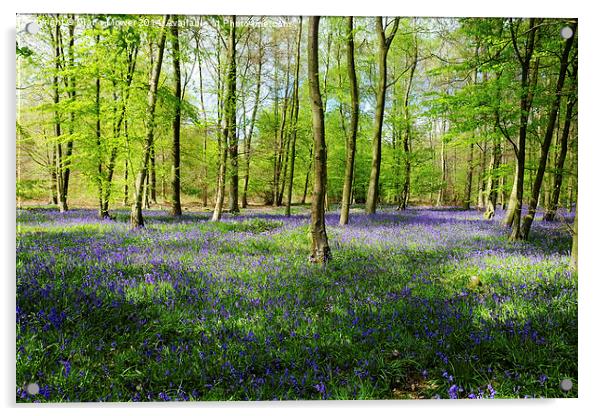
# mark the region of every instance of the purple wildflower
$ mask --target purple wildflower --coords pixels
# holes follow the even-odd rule
[[[457,385],[453,384],[448,390],[449,398],[452,399],[458,399],[458,393],[459,389]]]

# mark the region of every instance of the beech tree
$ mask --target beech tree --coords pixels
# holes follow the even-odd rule
[[[528,238],[532,223],[534,219],[539,200],[539,196],[546,168],[549,150],[555,130],[556,122],[562,96],[563,89],[569,62],[569,58],[574,39],[574,34],[577,28],[576,23],[572,23],[569,27],[573,35],[566,40],[560,60],[560,69],[555,90],[555,95],[552,101],[545,134],[541,149],[541,154],[529,201],[529,206],[527,215],[525,216],[521,232],[524,239]]]
[[[375,213],[379,195],[379,183],[382,153],[382,131],[385,108],[385,99],[387,87],[387,56],[389,49],[397,31],[399,24],[399,18],[395,18],[383,26],[383,17],[376,17],[376,29],[379,45],[379,54],[378,59],[379,69],[379,73],[376,102],[374,128],[372,139],[372,159],[370,175],[370,179],[366,203],[366,211],[369,215]],[[388,33],[385,32],[390,23],[392,26]]]
[[[157,97],[157,92],[165,45],[166,37],[166,27],[170,17],[166,15],[163,20],[162,26],[160,32],[160,37],[157,57],[154,63],[149,87],[146,112],[146,137],[144,145],[143,155],[136,178],[135,188],[134,203],[132,206],[131,218],[130,220],[132,228],[136,228],[144,226],[144,220],[142,215],[143,193],[143,189],[147,176],[147,171],[151,150],[153,145],[155,122],[155,112]]]
[[[520,49],[517,31],[520,27],[520,21],[516,27],[511,18],[510,25],[512,44],[521,68],[520,113],[519,139],[517,143],[512,142],[516,156],[516,161],[517,165],[515,178],[516,186],[515,192],[512,196],[512,201],[509,206],[508,210],[509,219],[508,223],[512,228],[510,238],[513,240],[518,240],[524,238],[521,234],[521,214],[523,199],[526,143],[528,126],[534,91],[534,87],[537,81],[538,62],[532,67],[532,59],[534,53],[539,21],[535,18],[529,19],[528,34],[524,44],[524,51]]]
[[[175,107],[173,122],[172,168],[171,171],[171,186],[172,190],[171,199],[171,214],[175,216],[182,216],[180,196],[180,141],[181,107],[182,95],[180,62],[180,52],[178,26],[178,16],[172,16],[173,24],[171,28],[172,40],[172,52],[174,72],[174,85]]]
[[[346,21],[347,51],[347,63],[348,75],[351,87],[350,89],[351,101],[351,118],[347,141],[345,168],[345,175],[342,198],[340,221],[340,225],[348,224],[349,208],[351,201],[351,196],[355,158],[356,144],[359,116],[359,97],[358,84],[356,75],[354,49],[353,17],[348,17]]]
[[[290,172],[288,182],[288,187],[286,204],[285,215],[290,216],[291,214],[291,208],[295,168],[296,146],[296,142],[298,130],[299,102],[299,85],[301,48],[302,28],[303,19],[299,16],[299,22],[297,42],[297,48],[295,64],[295,74],[293,90],[292,120],[290,143]]]
[[[311,256],[311,262],[324,264],[331,258],[331,254],[327,236],[325,220],[325,204],[327,173],[327,154],[325,137],[323,103],[321,98],[319,81],[318,36],[320,16],[311,16],[308,23],[308,79],[310,91],[312,110],[312,126],[314,142],[314,186],[312,195],[311,214],[311,235],[312,239]]]
[[[223,126],[222,133],[220,137],[221,142],[217,193],[215,207],[213,212],[212,221],[219,221],[222,215],[225,190],[226,172],[226,168],[228,152],[231,156],[237,152],[236,121],[236,16],[232,15],[230,19],[228,39],[228,51],[227,74],[225,84],[224,112],[222,120]],[[237,187],[238,175],[236,172],[236,191],[231,190],[230,195],[231,201],[236,200],[234,207],[231,202],[230,210],[238,210],[237,195]],[[234,180],[232,175],[231,180],[231,188]],[[234,151],[232,146],[236,147]]]

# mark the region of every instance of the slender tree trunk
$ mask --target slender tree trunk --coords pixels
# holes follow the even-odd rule
[[[67,140],[65,156],[63,165],[62,192],[60,206],[65,211],[69,210],[67,202],[70,174],[71,159],[73,151],[73,138],[75,122],[75,114],[72,110],[70,113],[70,121],[69,130],[70,138]],[[75,20],[73,15],[71,22],[68,27],[69,33],[69,50],[68,54],[69,64],[69,68],[73,71],[74,65]],[[75,102],[76,96],[76,78],[73,74],[69,79],[68,95],[71,101]]]
[[[129,174],[130,164],[129,159],[130,161],[129,137],[128,126],[128,122],[127,117],[124,121],[124,134],[126,145],[127,150],[127,154],[125,159],[124,174],[124,196],[123,205],[125,206],[129,205]]]
[[[312,196],[311,219],[312,250],[310,260],[316,263],[325,264],[331,257],[326,230],[324,205],[327,179],[327,155],[325,137],[323,104],[320,92],[319,82],[318,41],[319,17],[313,16],[309,18],[308,43],[308,72],[312,109],[312,124],[315,152],[314,175],[314,187]]]
[[[158,56],[154,64],[152,74],[147,100],[146,119],[146,136],[142,160],[137,174],[135,188],[135,200],[132,207],[131,220],[131,227],[135,228],[144,226],[144,222],[142,214],[143,192],[144,183],[147,177],[147,170],[151,151],[153,144],[155,117],[155,111],[158,86],[162,63],[166,37],[166,26],[170,16],[165,16],[163,21],[159,43]]]
[[[514,214],[516,209],[517,201],[518,172],[518,163],[515,167],[515,171],[513,179],[513,185],[507,205],[506,215],[503,222],[507,227],[511,227],[514,219]]]
[[[572,227],[573,231],[572,247],[571,252],[571,265],[576,273],[578,270],[578,207],[576,207],[575,213],[575,217],[574,222]]]
[[[173,130],[172,158],[171,177],[171,216],[182,216],[182,211],[180,197],[180,177],[181,173],[180,160],[180,142],[181,110],[182,91],[181,82],[180,53],[178,26],[178,17],[174,14],[173,19],[174,23],[171,29],[172,37],[172,48],[174,75],[174,94],[176,99],[175,110],[172,126]]]
[[[507,200],[506,191],[506,175],[507,174],[503,173],[500,177],[499,189],[500,201],[501,209],[504,210],[506,209]],[[502,143],[502,152],[501,165],[505,166],[506,161],[505,163],[504,151],[503,142]]]
[[[124,194],[123,205],[126,206],[129,204],[129,182],[128,184],[129,178],[129,172],[128,159],[126,158],[124,162]]]
[[[289,122],[289,127],[287,130],[285,141],[286,143],[285,150],[283,154],[283,163],[284,163],[281,175],[282,181],[281,179],[280,189],[278,193],[278,206],[281,206],[283,201],[285,186],[287,182],[288,165],[290,154],[290,148],[291,140],[290,131],[292,128],[292,119]],[[291,111],[293,106],[291,104]],[[292,113],[291,115],[288,117],[292,117]]]
[[[307,195],[310,176],[311,171],[313,166],[313,142],[311,146],[310,145],[309,160],[310,162],[306,174],[303,197],[302,198],[301,203],[303,206],[306,202],[306,199]]]
[[[556,162],[555,171],[553,177],[554,183],[553,181],[551,200],[549,204],[549,208],[544,216],[544,221],[554,221],[559,204],[561,190],[564,174],[563,175],[564,166],[568,149],[568,141],[570,132],[570,128],[573,115],[573,111],[577,98],[573,93],[570,93],[567,99],[563,128],[560,139],[560,151],[557,157]],[[576,86],[576,69],[575,67],[571,75],[572,84]]]
[[[376,17],[376,28],[379,41],[379,78],[376,101],[374,129],[372,140],[372,157],[370,178],[367,196],[366,207],[367,214],[375,214],[379,196],[379,183],[381,159],[382,147],[382,128],[384,116],[386,91],[387,85],[387,56],[389,48],[397,30],[399,22],[399,18],[395,18],[391,32],[387,37],[383,26],[382,17]]]
[[[414,38],[414,49],[413,58],[404,99],[404,135],[403,139],[404,161],[404,180],[399,203],[399,209],[406,209],[409,202],[410,193],[411,167],[410,143],[411,137],[412,123],[410,113],[409,103],[413,79],[418,60],[418,46],[417,33],[415,29]]]
[[[228,41],[228,68],[226,80],[226,93],[224,106],[222,144],[219,176],[218,179],[218,190],[215,207],[211,221],[219,221],[221,218],[225,191],[226,169],[227,158],[228,152],[232,153],[228,146],[236,141],[236,65],[235,57],[236,27],[236,16],[231,16]],[[232,211],[232,201],[234,196],[231,189],[230,198]],[[234,206],[238,211],[238,203],[236,198]],[[238,176],[236,172],[236,184],[238,180]]]
[[[273,196],[273,206],[281,206],[281,198],[279,198],[280,193],[279,192],[280,182],[282,175],[285,131],[287,127],[287,120],[289,100],[288,92],[290,85],[290,52],[289,54],[289,58],[287,62],[285,92],[282,114],[280,125],[276,138],[275,153],[274,181]]]
[[[236,132],[236,67],[236,54],[235,45],[236,39],[236,18],[233,14],[231,24],[230,44],[231,50],[229,72],[230,81],[232,84],[232,98],[231,117],[229,129],[229,136],[228,141],[230,160],[230,166],[231,170],[230,175],[229,200],[229,209],[230,213],[239,213],[238,198],[238,182],[239,178],[238,171],[238,138]]]
[[[263,55],[264,52],[263,47],[262,30],[260,25],[259,32],[259,42],[258,46],[259,52],[256,83],[255,88],[254,106],[252,112],[249,130],[248,134],[245,138],[244,145],[244,160],[245,168],[243,182],[242,208],[247,208],[248,204],[248,190],[250,175],[251,145],[257,113],[259,107],[262,77]]]
[[[125,130],[126,144],[129,153],[129,141],[127,129],[127,123],[126,114],[132,80],[134,75],[138,50],[137,44],[132,50],[127,50],[127,62],[126,83],[125,88],[122,89],[121,106],[118,105],[117,82],[113,80],[113,98],[114,102],[113,117],[114,122],[113,127],[113,137],[116,138],[120,135],[122,124],[125,124]],[[101,218],[111,218],[109,211],[109,202],[112,189],[112,183],[118,152],[118,146],[114,145],[111,150],[109,161],[107,168],[106,183],[104,187],[104,194],[102,198]],[[126,159],[126,187],[127,185],[127,157]],[[127,188],[126,190],[126,199],[127,197]]]
[[[572,212],[573,208],[573,204],[577,190],[577,153],[577,149],[573,150],[575,151],[571,151],[569,159],[570,165],[565,204],[568,211]]]
[[[150,193],[149,179],[149,175],[146,175],[145,181],[143,194],[144,196],[144,200],[143,209],[150,209],[149,193]]]
[[[531,59],[534,53],[538,20],[532,17],[529,21],[529,32],[528,32],[524,55],[521,54],[517,45],[517,41],[512,22],[510,24],[513,45],[515,49],[516,55],[521,65],[521,87],[519,141],[518,146],[515,146],[515,153],[517,157],[516,194],[516,205],[513,212],[512,227],[510,238],[512,240],[519,240],[523,238],[521,231],[521,215],[523,200],[525,162],[526,140],[529,116],[531,108],[533,89],[536,83],[531,81],[531,79],[536,79],[536,75],[532,77],[531,64]],[[534,72],[537,73],[537,67]]]
[[[44,128],[44,137],[46,145],[46,158],[48,161],[48,173],[50,177],[50,185],[48,189],[50,192],[48,203],[49,205],[52,204],[57,205],[57,197],[56,192],[57,188],[56,179],[56,146],[52,145],[52,150],[51,152],[48,139],[46,136],[46,131]]]
[[[61,119],[60,112],[58,107],[60,102],[59,79],[59,74],[61,67],[61,49],[60,45],[61,41],[61,32],[58,18],[54,28],[54,35],[51,30],[51,37],[54,44],[55,56],[55,73],[53,77],[53,101],[55,106],[54,115],[54,127],[56,139],[56,143],[53,148],[54,173],[52,179],[56,186],[56,202],[61,213],[67,210],[65,193],[63,183],[63,158],[61,141],[60,137],[62,133],[61,126]],[[53,194],[53,203],[55,198]]]
[[[496,137],[494,141],[487,181],[487,185],[485,195],[485,208],[484,219],[492,219],[495,215],[495,211],[497,203],[498,187],[499,178],[498,171],[501,159],[501,147],[500,138]]]
[[[442,136],[441,145],[440,159],[441,177],[441,181],[440,179],[441,185],[438,194],[436,206],[443,206],[446,202],[447,177],[446,173],[447,167],[445,151],[445,142]],[[445,121],[444,121],[442,134],[446,133],[445,132]]]
[[[478,179],[477,200],[477,210],[480,211],[484,210],[485,206],[485,192],[487,180],[487,167],[486,169],[487,162],[487,158],[488,150],[487,143],[486,140],[483,144],[482,148]]]
[[[49,189],[50,191],[50,195],[49,204],[58,205],[57,188],[58,188],[57,181],[56,158],[56,146],[53,145],[51,154],[48,154],[48,146],[47,151],[49,163],[50,185]],[[46,137],[45,133],[44,135],[45,139]]]
[[[149,188],[150,202],[153,204],[157,204],[157,192],[156,157],[156,146],[154,142],[151,148],[150,159],[150,167],[149,184]],[[163,178],[163,174],[160,176]]]
[[[533,185],[529,205],[529,209],[528,213],[525,217],[521,232],[524,239],[528,239],[532,223],[535,217],[538,204],[539,195],[545,172],[549,150],[554,133],[558,112],[560,105],[564,83],[569,62],[569,57],[575,35],[566,40],[561,59],[560,70],[557,82],[554,100],[553,101],[542,146],[539,164]],[[572,30],[576,33],[577,28],[575,24],[570,24]]]
[[[104,219],[109,217],[108,212],[105,211],[104,206],[104,189],[103,166],[103,157],[104,149],[102,148],[101,137],[102,133],[101,126],[101,105],[100,101],[101,93],[101,82],[100,75],[97,70],[95,86],[95,107],[96,129],[96,140],[98,156],[98,161],[97,159],[98,167],[97,166],[98,173],[97,182],[98,192],[99,210],[98,212],[99,218]],[[96,35],[96,45],[98,46],[100,39],[100,35]]]
[[[288,183],[288,188],[285,213],[286,217],[291,215],[291,208],[293,188],[296,151],[296,142],[298,126],[299,100],[299,83],[300,61],[300,57],[302,34],[302,28],[303,18],[299,16],[299,24],[295,68],[295,76],[293,96],[292,127],[291,150],[290,165],[291,165]]]
[[[347,29],[346,33],[347,41],[347,65],[351,96],[351,118],[347,141],[346,161],[340,219],[339,221],[342,226],[348,223],[354,172],[354,167],[356,147],[356,141],[359,117],[359,94],[358,85],[355,67],[355,53],[353,27],[353,17],[347,17]]]
[[[469,150],[469,158],[467,164],[467,176],[465,184],[465,188],[463,205],[463,209],[470,210],[471,197],[472,189],[472,180],[474,167],[473,166],[474,143],[470,143]]]
[[[101,196],[101,213],[100,217],[105,219],[107,218],[111,218],[109,211],[109,203],[112,187],[112,182],[118,149],[116,145],[112,147],[109,158],[109,162],[107,166],[106,181],[104,185],[103,193]],[[117,121],[118,104],[117,85],[116,81],[114,79],[113,84],[113,138],[119,137],[121,121]]]
[[[203,143],[202,150],[201,183],[202,203],[204,208],[208,206],[208,174],[207,151],[207,138],[209,133],[208,126],[208,119],[204,103],[203,82],[203,78],[200,52],[201,48],[200,41],[200,33],[196,38],[196,52],[198,55],[199,77],[199,95],[201,111],[203,118]]]

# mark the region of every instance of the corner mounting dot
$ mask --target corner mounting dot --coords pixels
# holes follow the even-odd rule
[[[39,385],[36,383],[30,383],[26,386],[26,390],[29,395],[36,395],[39,393],[40,389]]]
[[[563,39],[570,39],[573,35],[573,30],[571,27],[567,26],[566,26],[561,29],[560,34]]]
[[[573,385],[572,381],[569,379],[563,379],[560,383],[560,388],[564,393],[568,392],[572,389]]]
[[[30,22],[25,25],[25,31],[29,34],[35,35],[35,34],[39,32],[40,28],[40,26],[35,22]]]

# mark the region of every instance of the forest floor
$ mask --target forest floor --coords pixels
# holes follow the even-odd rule
[[[338,212],[327,212],[328,235],[334,258],[325,268],[309,263],[309,211],[295,206],[292,217],[284,217],[282,208],[253,210],[212,224],[209,212],[187,212],[178,220],[159,210],[145,211],[146,228],[133,231],[128,228],[129,210],[117,210],[115,220],[98,221],[94,210],[75,209],[63,214],[47,208],[22,209],[17,211],[16,297],[16,401],[54,401],[249,400],[443,398],[577,397],[577,275],[569,270],[571,238],[563,222],[535,222],[529,242],[510,242],[500,220],[486,221],[478,211],[414,208],[404,211],[384,210],[371,217],[353,209],[348,226],[338,226]],[[557,386],[567,377],[576,384],[565,394]],[[41,388],[39,395],[27,394],[25,386],[35,381]]]

